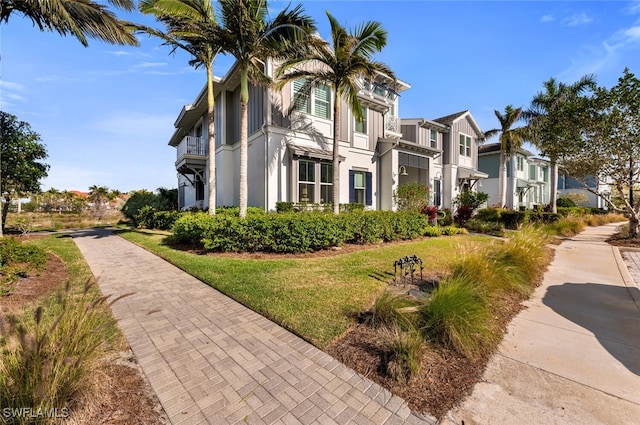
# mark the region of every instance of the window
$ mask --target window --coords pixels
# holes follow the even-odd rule
[[[314,101],[314,110],[313,114],[321,118],[329,119],[330,107],[330,88],[325,85],[321,85],[316,87],[314,91],[315,98]]]
[[[328,162],[316,160],[300,159],[298,162],[298,191],[297,202],[306,203],[331,203],[333,199],[333,171],[332,164]]]
[[[535,164],[530,164],[529,167],[529,180],[537,180],[538,178],[537,168]]]
[[[516,161],[517,159],[517,170],[521,172],[524,171],[524,157],[520,156],[517,156]]]
[[[433,148],[437,148],[437,132],[434,130],[430,130],[430,147]]]
[[[440,207],[442,203],[442,198],[441,194],[442,188],[442,181],[438,179],[437,179],[435,180],[434,181],[434,205],[438,207]]]
[[[353,170],[349,170],[349,203],[360,203],[368,206],[372,206],[372,173],[370,172]]]
[[[300,160],[299,163],[298,190],[298,198],[299,202],[304,202],[315,203],[315,183],[316,179],[315,172],[315,162],[304,160]]]
[[[460,133],[459,138],[459,152],[461,156],[464,156],[471,157],[471,137]]]
[[[320,163],[320,203],[333,203],[333,169],[332,164],[328,163]]]
[[[330,117],[331,103],[331,91],[329,86],[324,85],[320,85],[310,90],[310,93],[304,93],[306,79],[300,79],[293,82],[293,94],[294,110],[314,115],[320,118],[329,119]]]
[[[361,120],[355,119],[355,131],[359,133],[367,134],[367,115],[368,111],[366,107],[362,107],[362,111],[363,119]]]
[[[195,185],[196,197],[196,201],[202,201],[204,200],[205,190],[205,186],[203,181],[198,178],[196,179]]]

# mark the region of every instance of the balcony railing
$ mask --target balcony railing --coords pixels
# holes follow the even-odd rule
[[[182,158],[187,155],[194,156],[200,156],[204,157],[207,156],[207,142],[205,138],[192,136],[185,136],[184,138],[177,147],[177,158],[178,160]]]

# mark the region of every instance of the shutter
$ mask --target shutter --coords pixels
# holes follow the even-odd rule
[[[354,170],[349,170],[349,203],[355,203],[355,174]],[[336,190],[335,187],[334,190]]]
[[[327,119],[329,118],[330,92],[329,87],[325,85],[321,85],[315,88],[315,110],[314,114],[319,117]]]
[[[294,91],[293,101],[295,104],[295,110],[310,113],[309,94],[302,92],[306,82],[306,80],[304,79],[293,80],[293,93]]]
[[[366,172],[365,175],[366,191],[365,189],[366,205],[371,207],[372,203],[372,173],[370,172]]]

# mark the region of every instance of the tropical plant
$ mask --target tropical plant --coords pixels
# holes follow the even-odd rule
[[[528,110],[523,112],[523,117],[528,123],[532,143],[539,149],[541,154],[549,158],[550,162],[550,199],[552,212],[557,212],[556,200],[557,196],[558,170],[558,160],[565,156],[568,148],[575,145],[571,142],[581,138],[583,122],[580,115],[585,113],[581,103],[582,96],[586,91],[595,89],[595,77],[591,75],[585,75],[575,83],[571,84],[560,83],[554,77],[543,83],[544,90],[537,93],[533,99]]]
[[[207,177],[208,187],[209,213],[214,215],[216,208],[216,169],[215,146],[215,102],[213,82],[213,62],[220,50],[218,45],[217,34],[219,27],[211,0],[141,0],[139,7],[142,13],[155,15],[156,20],[165,25],[165,32],[143,26],[137,26],[137,31],[146,33],[159,38],[167,45],[172,48],[171,53],[179,49],[184,50],[193,57],[188,63],[195,68],[205,67],[207,77],[207,100],[208,148]]]
[[[89,188],[89,192],[88,201],[92,204],[92,208],[98,220],[102,219],[105,213],[107,208],[108,202],[116,198],[117,195],[106,186],[100,186],[94,185]]]
[[[71,35],[78,39],[84,46],[88,46],[87,37],[104,41],[113,44],[133,45],[137,46],[138,42],[131,31],[131,23],[118,19],[114,13],[106,9],[104,5],[90,0],[60,0],[38,1],[12,0],[3,0],[0,4],[0,23],[8,22],[10,17],[16,12],[27,18],[42,31],[57,31],[61,36]],[[134,3],[130,0],[109,0],[112,5],[129,12],[134,9]]]
[[[373,54],[382,50],[387,42],[387,33],[379,22],[369,21],[360,25],[352,32],[343,27],[327,10],[327,14],[331,27],[331,45],[317,38],[314,43],[308,43],[309,51],[302,55],[288,59],[282,63],[277,72],[280,81],[278,85],[282,88],[286,83],[304,79],[303,93],[309,93],[312,88],[327,86],[332,88],[334,94],[332,118],[333,122],[333,211],[338,215],[340,200],[340,162],[339,158],[340,112],[341,99],[344,99],[357,120],[364,120],[361,104],[358,95],[361,80],[365,78],[374,79],[379,73],[395,80],[394,72],[385,64],[372,59]],[[305,67],[306,63],[312,66]]]
[[[299,5],[291,9],[285,8],[272,20],[268,20],[269,8],[266,0],[220,0],[220,17],[221,25],[218,35],[222,50],[235,58],[240,74],[240,137],[239,196],[240,218],[246,217],[248,196],[247,169],[249,83],[261,86],[271,85],[271,79],[265,72],[265,61],[270,58],[285,59],[291,55],[295,49],[304,44],[304,40],[316,29],[312,19],[304,14],[303,6]]]
[[[516,108],[508,104],[505,108],[504,114],[497,110],[494,111],[497,118],[500,124],[500,128],[490,130],[484,133],[486,138],[490,138],[499,133],[500,148],[499,171],[499,204],[502,208],[506,206],[507,168],[507,159],[509,158],[521,148],[524,140],[526,127],[512,128],[515,124],[522,116],[522,107]]]

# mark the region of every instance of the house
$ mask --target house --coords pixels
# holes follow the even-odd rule
[[[519,149],[514,152],[507,159],[506,203],[504,207],[512,209],[518,209],[522,207],[529,209],[534,208],[538,205],[544,206],[550,203],[549,161],[534,157],[533,153],[524,149]],[[499,194],[499,184],[500,142],[479,146],[478,168],[489,175],[483,181],[481,190],[489,195],[488,205],[499,205],[500,201]]]
[[[478,147],[482,140],[484,134],[468,110],[467,110],[432,120],[426,119],[402,119],[402,138],[399,142],[398,151],[398,165],[402,171],[399,182],[401,184],[417,181],[428,184],[431,188],[431,203],[441,208],[452,208],[453,199],[461,192],[467,190],[477,190],[478,182],[488,176],[478,170]]]
[[[393,194],[399,184],[417,181],[431,186],[434,203],[442,207],[451,207],[451,201],[460,190],[470,188],[485,175],[477,171],[477,147],[482,133],[468,111],[434,120],[399,120],[400,94],[411,87],[401,80],[392,80],[381,74],[372,80],[361,79],[358,95],[363,107],[364,121],[356,120],[345,101],[340,98],[340,203],[362,203],[369,209],[394,209]],[[273,211],[280,200],[308,204],[323,204],[332,202],[333,186],[332,176],[333,124],[331,115],[334,96],[331,89],[325,86],[317,87],[307,96],[300,96],[305,81],[298,80],[287,84],[280,90],[251,86],[248,110],[248,205]],[[193,104],[184,106],[174,124],[175,130],[168,144],[176,148],[177,156],[175,164],[178,175],[179,207],[184,209],[209,207],[206,172],[208,159],[207,142],[206,87],[200,93]],[[238,67],[234,65],[224,77],[215,79],[215,117],[217,206],[239,205],[240,88]],[[265,64],[266,74],[273,77],[275,70],[274,62],[268,59]]]
[[[557,188],[559,197],[569,197],[580,206],[594,208],[608,209],[608,203],[601,197],[591,191],[596,191],[606,197],[610,197],[612,192],[611,184],[604,179],[597,178],[592,176],[584,179],[584,184],[576,179],[566,174],[560,173],[558,177],[558,184]]]

